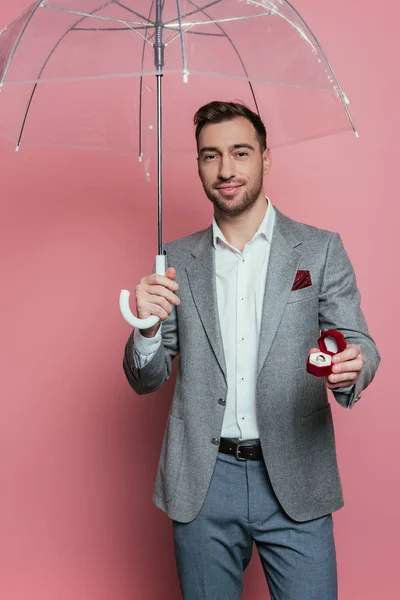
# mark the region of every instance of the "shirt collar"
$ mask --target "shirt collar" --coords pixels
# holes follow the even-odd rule
[[[275,220],[275,210],[272,204],[268,198],[266,198],[267,202],[267,209],[264,217],[257,231],[253,237],[251,241],[260,235],[263,235],[268,242],[271,243]],[[229,245],[222,232],[218,225],[214,215],[212,224],[213,234],[213,244],[216,249],[218,240],[223,242],[228,245]]]

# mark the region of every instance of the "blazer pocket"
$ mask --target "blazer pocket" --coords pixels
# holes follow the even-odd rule
[[[181,467],[183,455],[184,433],[184,421],[174,415],[170,414],[164,436],[160,458],[155,490],[156,494],[161,497],[167,502],[171,500],[175,492]]]
[[[318,296],[318,290],[315,284],[307,287],[296,290],[291,291],[289,296],[288,303],[292,303],[313,298]]]

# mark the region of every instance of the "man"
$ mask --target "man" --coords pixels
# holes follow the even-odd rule
[[[139,394],[154,392],[170,377],[172,359],[180,354],[179,369],[161,455],[154,496],[155,504],[167,513],[173,522],[177,566],[184,600],[240,600],[243,572],[250,560],[254,542],[259,552],[272,600],[333,600],[337,598],[336,564],[331,513],[344,505],[337,466],[331,409],[326,395],[328,387],[342,406],[352,408],[375,374],[380,358],[361,311],[354,273],[339,235],[293,221],[274,208],[263,192],[263,178],[271,169],[271,153],[267,147],[265,127],[257,115],[241,104],[213,102],[199,109],[195,117],[199,175],[206,194],[215,207],[212,227],[166,245],[169,266],[165,277],[153,274],[143,278],[136,288],[137,311],[140,319],[155,314],[163,321],[151,329],[133,332],[125,348],[124,369],[131,386]],[[343,332],[348,347],[334,357],[334,373],[326,379],[307,374],[306,363],[322,331],[332,329]],[[305,272],[309,285],[294,285]]]

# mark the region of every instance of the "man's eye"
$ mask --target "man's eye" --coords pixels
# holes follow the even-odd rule
[[[217,156],[215,155],[205,155],[204,158],[205,161],[208,161],[213,159]]]
[[[248,152],[244,151],[240,151],[242,152],[238,152],[236,156],[240,157],[239,158],[243,157],[248,156]]]

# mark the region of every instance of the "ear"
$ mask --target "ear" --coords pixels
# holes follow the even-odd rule
[[[264,151],[263,156],[263,171],[264,175],[268,175],[271,170],[272,166],[272,156],[270,148],[268,148]]]

